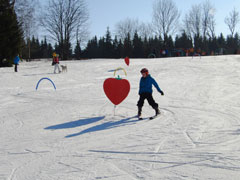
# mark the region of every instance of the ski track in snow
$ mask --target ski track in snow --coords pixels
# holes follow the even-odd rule
[[[19,72],[14,74],[13,68],[0,68],[0,81],[1,85],[0,92],[0,179],[15,180],[30,180],[34,179],[65,180],[121,179],[144,180],[160,179],[179,180],[192,179],[196,180],[215,179],[229,179],[238,180],[240,175],[240,160],[239,156],[240,148],[240,88],[240,56],[219,56],[196,58],[188,57],[156,59],[130,59],[130,66],[126,66],[123,59],[106,59],[60,62],[68,65],[68,73],[53,74],[53,68],[50,61],[24,62],[20,63]],[[140,120],[136,119],[138,94],[138,88],[140,77],[139,70],[146,66],[166,95],[162,96],[154,89],[153,97],[159,104],[161,114],[158,118],[151,120]],[[131,85],[131,90],[126,100],[115,108],[106,97],[103,90],[103,83],[106,78],[113,77],[113,71],[119,67],[123,67],[127,72],[127,78],[121,70],[116,73],[128,79]],[[146,101],[143,110],[143,116],[148,117],[154,115],[154,111]],[[37,91],[35,89],[37,82],[43,77],[48,77],[56,84],[56,92],[49,81],[42,81]]]

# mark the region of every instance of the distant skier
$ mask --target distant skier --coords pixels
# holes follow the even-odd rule
[[[142,75],[142,76],[140,80],[139,92],[139,96],[140,96],[139,100],[137,104],[138,108],[138,118],[141,119],[142,108],[144,103],[145,98],[152,107],[155,111],[155,116],[159,115],[160,113],[158,106],[158,105],[154,100],[152,96],[152,91],[153,93],[152,86],[153,84],[155,87],[162,96],[164,95],[163,91],[160,88],[155,80],[150,75],[148,71],[148,69],[144,68],[140,71]]]
[[[58,72],[61,73],[61,71],[59,65],[59,55],[57,54],[56,53],[53,57],[54,73],[55,74],[56,73],[56,69],[58,69]]]
[[[17,67],[19,65],[19,61],[20,61],[19,55],[17,55],[14,59],[14,63],[15,67],[14,68],[15,72],[18,72]]]

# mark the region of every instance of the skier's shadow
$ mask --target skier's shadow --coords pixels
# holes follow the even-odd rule
[[[82,131],[78,133],[72,134],[65,136],[67,138],[73,137],[88,133],[98,131],[114,128],[126,125],[126,124],[130,125],[136,123],[138,121],[140,121],[135,117],[137,116],[133,116],[133,117],[126,118],[119,121],[116,121],[106,122],[102,124],[91,127]]]
[[[82,119],[75,121],[73,121],[69,122],[56,125],[50,126],[43,129],[49,130],[53,130],[64,129],[73,128],[86,125],[89,124],[94,123],[101,120],[105,118],[105,116],[101,116],[99,117],[95,117]]]
[[[240,129],[237,130],[232,133],[232,135],[240,135]]]

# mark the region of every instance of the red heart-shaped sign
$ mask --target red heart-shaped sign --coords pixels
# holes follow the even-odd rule
[[[127,97],[130,90],[130,83],[127,81],[129,80],[123,79],[109,78],[104,81],[103,88],[106,95],[111,102],[116,105],[120,104],[123,100]]]
[[[128,56],[127,58],[126,56],[125,61],[125,63],[129,66],[130,61]]]

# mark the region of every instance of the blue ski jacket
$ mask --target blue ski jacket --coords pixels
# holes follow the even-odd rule
[[[19,56],[16,56],[14,59],[14,64],[18,64],[20,60]]]
[[[153,84],[155,87],[158,91],[159,92],[161,92],[161,90],[157,83],[154,79],[154,78],[151,77],[150,74],[148,76],[144,78],[143,76],[140,80],[139,93],[139,94],[144,93],[151,93],[153,92],[152,87]]]

